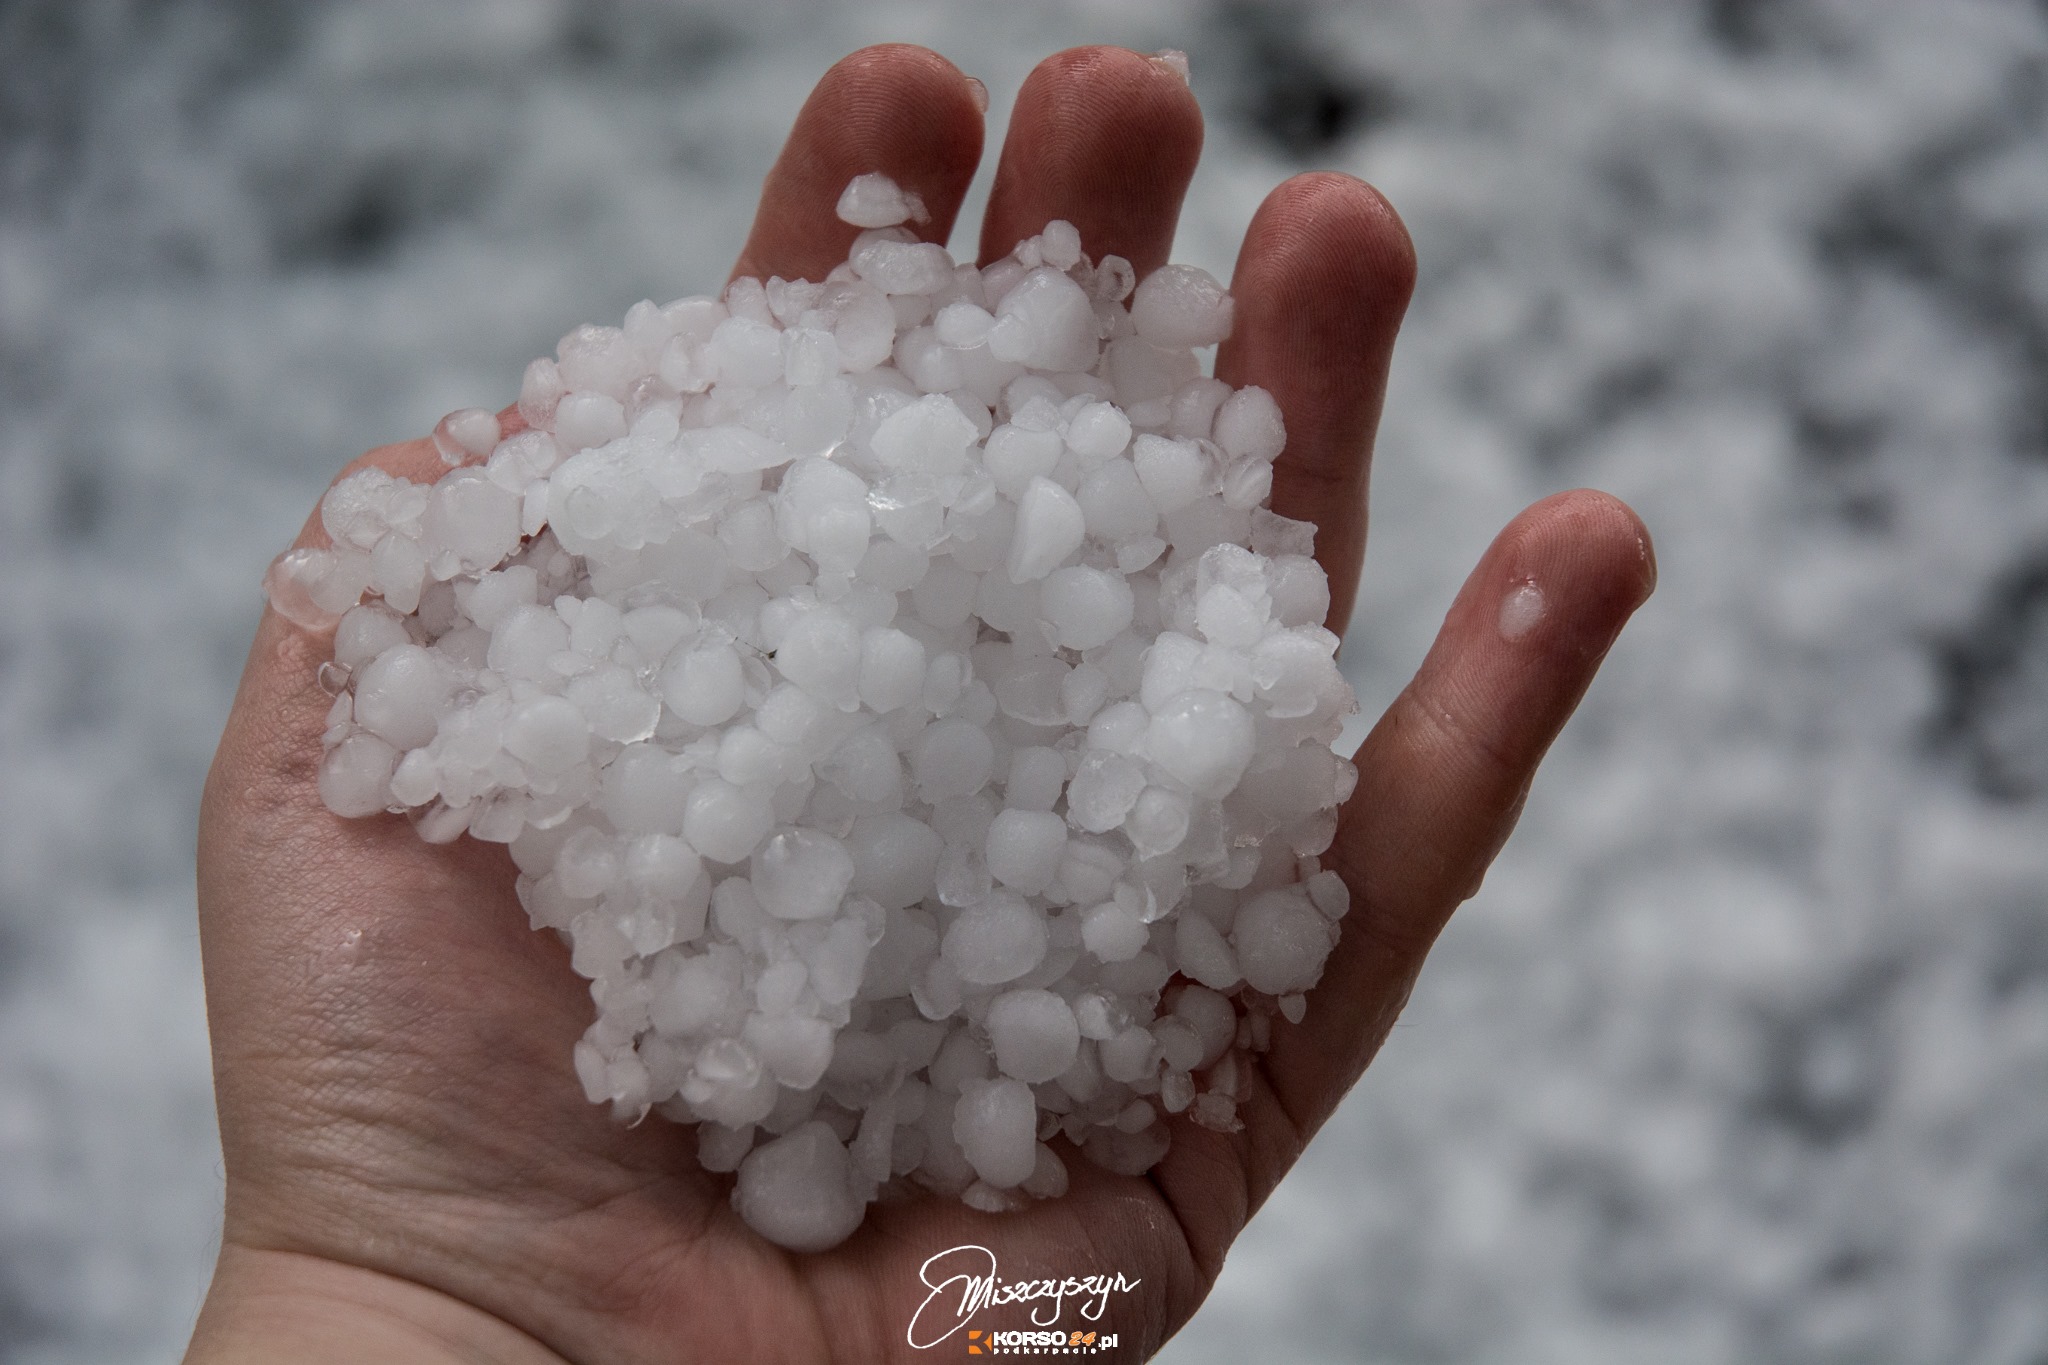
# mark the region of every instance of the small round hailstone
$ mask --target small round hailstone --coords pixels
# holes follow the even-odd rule
[[[1029,746],[1012,751],[1004,787],[1005,805],[1014,810],[1051,812],[1059,800],[1067,778],[1066,759],[1056,750],[1041,746]],[[1064,832],[1060,845],[1064,851]]]
[[[926,800],[936,804],[950,798],[970,796],[987,784],[994,768],[994,746],[986,730],[962,718],[948,718],[926,727],[913,742],[910,751],[911,770]]]
[[[1069,421],[1065,439],[1068,447],[1089,464],[1097,464],[1119,454],[1129,442],[1133,426],[1127,415],[1113,404],[1105,401],[1096,401],[1083,406]]]
[[[976,985],[994,985],[1014,980],[1035,969],[1045,957],[1049,936],[1043,915],[1018,894],[998,892],[960,912],[945,929],[940,948],[941,957],[962,981]]]
[[[914,193],[904,190],[886,176],[876,173],[856,176],[846,187],[836,204],[836,217],[854,226],[870,229],[890,227],[909,221],[923,222],[928,217],[921,198]]]
[[[1167,264],[1154,271],[1138,284],[1131,306],[1131,317],[1139,335],[1156,345],[1171,348],[1208,346],[1224,340],[1231,332],[1234,304],[1219,282],[1206,271],[1191,265]]]
[[[1035,478],[1051,475],[1064,452],[1064,443],[1056,431],[1023,427],[1007,422],[991,431],[983,452],[985,468],[1002,496],[1013,499],[1019,497]]]
[[[1007,1078],[971,1079],[963,1083],[952,1114],[952,1136],[978,1177],[989,1184],[1004,1190],[1021,1184],[1030,1177],[1036,1165],[1036,1102],[1028,1086],[1020,1080]]]
[[[1018,584],[1043,578],[1080,548],[1086,533],[1086,518],[1073,494],[1047,477],[1033,477],[1019,500],[1008,562],[1009,579]]]
[[[1135,957],[1144,948],[1149,936],[1149,928],[1139,917],[1113,901],[1092,906],[1084,913],[1082,923],[1083,942],[1087,950],[1105,962],[1123,962]]]
[[[1237,1028],[1237,1013],[1226,995],[1199,985],[1190,985],[1182,989],[1173,1006],[1173,1015],[1187,1021],[1194,1030],[1203,1050],[1197,1066],[1206,1067],[1219,1060],[1232,1044]]]
[[[799,618],[784,635],[775,655],[776,666],[786,678],[814,695],[844,709],[853,709],[859,705],[859,686],[863,655],[863,642],[859,625],[843,612],[822,607]]]
[[[739,656],[731,646],[717,643],[681,649],[672,656],[663,674],[661,694],[663,703],[679,718],[693,725],[717,726],[733,717],[744,703],[744,675]]]
[[[402,620],[392,612],[372,605],[359,605],[344,613],[337,626],[334,647],[334,662],[341,667],[354,672],[386,651],[410,642]]]
[[[1105,462],[1087,475],[1077,491],[1076,500],[1082,511],[1087,533],[1109,544],[1151,537],[1158,527],[1158,510],[1147,493],[1133,463],[1125,458]]]
[[[1040,594],[1040,610],[1062,648],[1085,651],[1110,642],[1130,627],[1135,611],[1135,600],[1127,579],[1114,571],[1083,566],[1073,566],[1053,571],[1046,578]]]
[[[734,1208],[749,1225],[779,1245],[796,1251],[822,1251],[840,1243],[859,1225],[865,1213],[866,1198],[855,1188],[855,1174],[844,1146],[828,1124],[815,1119],[754,1150],[740,1163],[733,1195]]]
[[[501,430],[497,415],[485,409],[469,408],[449,413],[435,427],[432,438],[436,450],[445,464],[455,466],[488,457],[499,443]]]
[[[905,909],[934,894],[938,864],[946,845],[942,836],[928,824],[898,810],[859,817],[853,823],[844,841],[855,866],[851,888],[889,910]]]
[[[1214,438],[1227,454],[1270,464],[1280,454],[1285,442],[1284,426],[1278,404],[1265,389],[1248,387],[1229,396],[1219,407],[1214,417]]]
[[[398,763],[398,750],[373,734],[359,733],[343,741],[326,755],[319,772],[318,789],[324,803],[337,814],[351,819],[383,812],[391,803],[390,782]]]
[[[1170,515],[1189,507],[1202,497],[1208,475],[1208,462],[1202,451],[1191,442],[1171,439],[1148,433],[1140,436],[1134,445],[1133,462],[1140,484],[1160,515]]]
[[[1094,364],[1099,353],[1093,304],[1081,287],[1065,273],[1049,266],[1032,270],[1005,294],[995,311],[996,320],[987,340],[993,358],[1052,372],[1068,373],[1086,370]]]
[[[1154,714],[1146,735],[1146,749],[1154,761],[1198,795],[1219,799],[1233,788],[1251,760],[1255,739],[1254,721],[1245,707],[1226,694],[1193,688],[1175,696]]]
[[[779,831],[754,855],[750,877],[758,900],[769,913],[785,920],[813,920],[832,915],[854,880],[855,866],[852,856],[838,839],[817,830],[799,827]]]
[[[1308,990],[1317,983],[1333,943],[1330,926],[1305,895],[1295,888],[1281,888],[1256,897],[1239,909],[1231,936],[1246,980],[1253,988],[1275,996]]]
[[[1071,1009],[1059,995],[1038,988],[1007,991],[990,1002],[985,1022],[1000,1072],[1025,1083],[1039,1083],[1057,1078],[1074,1063],[1080,1040],[1078,1025]]]
[[[1010,808],[997,813],[990,824],[986,846],[986,861],[989,872],[1000,884],[1028,895],[1046,890],[1059,874],[1067,846],[1067,824],[1061,816],[1050,811],[1034,811]]]
[[[355,719],[364,729],[402,750],[423,746],[433,739],[452,682],[444,665],[426,649],[409,643],[388,648],[364,668],[355,683]]]
[[[714,777],[700,782],[690,792],[684,814],[682,835],[707,858],[720,862],[736,863],[745,858],[773,825],[774,809],[756,794]]]
[[[570,1060],[585,1094],[621,1117],[697,1122],[700,1164],[736,1176],[733,1205],[755,1234],[792,1251],[821,1251],[851,1236],[871,1201],[918,1186],[993,1213],[1064,1193],[1069,1172],[1040,1136],[1058,1132],[1107,1170],[1137,1175],[1166,1154],[1172,1116],[1235,1133],[1243,1058],[1307,1010],[1351,898],[1320,858],[1357,774],[1330,749],[1355,703],[1335,660],[1313,527],[1266,508],[1286,426],[1273,395],[1206,376],[1196,351],[1229,335],[1233,300],[1202,270],[1166,265],[1138,283],[1127,260],[1088,261],[1074,225],[1057,221],[984,270],[915,235],[925,206],[886,176],[860,175],[839,198],[838,215],[860,233],[823,281],[738,279],[719,296],[633,305],[619,326],[578,326],[523,375],[515,434],[486,409],[451,412],[432,437],[447,470],[421,484],[369,468],[337,481],[319,507],[328,543],[287,551],[264,576],[273,607],[306,631],[334,631],[317,790],[339,816],[408,815],[422,839],[507,843],[529,922],[562,935],[598,1009]]]
[[[583,712],[570,702],[559,697],[545,696],[526,703],[513,714],[505,729],[504,750],[538,773],[561,774],[584,760],[588,753],[590,728]]]

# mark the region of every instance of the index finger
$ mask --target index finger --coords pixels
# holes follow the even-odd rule
[[[1274,395],[1286,426],[1286,446],[1274,467],[1273,511],[1318,525],[1316,552],[1330,579],[1329,628],[1341,632],[1350,618],[1365,546],[1368,472],[1395,339],[1413,287],[1417,262],[1406,230],[1388,202],[1367,183],[1336,172],[1297,175],[1268,194],[1248,228],[1231,283],[1236,325],[1217,353],[1216,376],[1233,386],[1258,385]]]

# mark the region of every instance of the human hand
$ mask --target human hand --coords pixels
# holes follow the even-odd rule
[[[1231,1243],[1386,1037],[1433,937],[1506,839],[1538,761],[1654,576],[1646,534],[1630,511],[1601,494],[1573,493],[1542,501],[1511,523],[1475,568],[1420,672],[1359,750],[1359,782],[1325,861],[1349,882],[1354,906],[1302,1025],[1276,1024],[1233,1135],[1174,1121],[1172,1151],[1148,1176],[1123,1178],[1073,1160],[1068,1195],[993,1217],[940,1198],[877,1203],[848,1242],[816,1256],[786,1253],[752,1234],[727,1205],[728,1180],[699,1169],[692,1132],[657,1120],[627,1129],[584,1099],[569,1058],[592,1007],[559,939],[529,931],[502,845],[423,843],[403,820],[339,820],[321,804],[314,784],[329,699],[313,682],[329,643],[266,613],[208,784],[201,821],[199,902],[228,1197],[220,1265],[194,1339],[191,1360],[858,1360],[913,1358],[904,1329],[927,1292],[918,1268],[934,1252],[974,1242],[992,1249],[1007,1280],[1113,1271],[1139,1283],[1090,1327],[1117,1334],[1123,1358],[1148,1356],[1195,1311]],[[1290,434],[1274,483],[1274,510],[1318,523],[1335,624],[1348,620],[1364,551],[1366,468],[1394,339],[1415,271],[1406,232],[1378,194],[1355,179],[1321,173],[1288,180],[1255,214],[1235,269],[1236,330],[1216,359],[1219,378],[1272,391]],[[1201,119],[1184,81],[1162,62],[1100,47],[1048,58],[1020,92],[981,237],[984,264],[1055,217],[1076,223],[1089,255],[1122,254],[1143,274],[1164,263],[1201,141]],[[828,73],[797,119],[735,273],[821,278],[854,237],[832,208],[855,174],[880,170],[924,198],[927,239],[945,241],[982,151],[978,91],[953,66],[916,47],[857,52]],[[429,481],[442,471],[431,443],[416,440],[363,457],[390,472]],[[1030,1327],[1021,1307],[985,1312],[978,1327]]]

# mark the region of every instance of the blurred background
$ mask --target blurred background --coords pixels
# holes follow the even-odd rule
[[[1499,865],[1449,931],[1379,1063],[1239,1243],[1212,1298],[1168,1362],[2047,1362],[2048,1343],[2048,4],[1967,0],[1554,0],[1550,3],[1017,0],[980,4],[503,0],[0,0],[0,1359],[162,1361],[180,1350],[212,1263],[220,1196],[191,885],[196,798],[259,607],[258,578],[343,460],[470,404],[496,408],[569,325],[719,285],[751,216],[752,198],[805,92],[833,59],[884,38],[928,43],[989,84],[993,148],[1017,82],[1047,50],[1088,41],[1186,49],[1210,128],[1175,255],[1224,274],[1259,197],[1296,170],[1334,166],[1374,180],[1407,217],[1422,263],[1379,444],[1373,544],[1345,661],[1374,714],[1414,669],[1460,578],[1497,526],[1542,493],[1590,483],[1630,499],[1657,535],[1663,580],[1559,744]]]

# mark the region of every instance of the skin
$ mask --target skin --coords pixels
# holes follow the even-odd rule
[[[1069,1153],[1070,1194],[996,1217],[935,1197],[879,1203],[849,1241],[822,1255],[788,1254],[750,1233],[728,1206],[729,1181],[697,1167],[693,1131],[655,1120],[627,1129],[584,1100],[569,1060],[593,1007],[556,936],[528,931],[505,848],[470,840],[429,847],[400,819],[340,820],[321,806],[314,785],[327,699],[314,676],[331,643],[265,614],[203,797],[198,898],[227,1188],[223,1246],[188,1361],[871,1361],[932,1358],[904,1343],[925,1257],[966,1242],[994,1249],[1006,1280],[1117,1270],[1141,1283],[1093,1326],[1119,1334],[1122,1359],[1147,1357],[1196,1311],[1240,1231],[1380,1047],[1446,917],[1471,894],[1513,826],[1538,763],[1656,575],[1647,533],[1629,508],[1586,490],[1539,501],[1503,529],[1462,588],[1424,665],[1358,751],[1359,780],[1327,859],[1350,883],[1354,908],[1301,1026],[1278,1022],[1233,1136],[1174,1120],[1172,1152],[1148,1177],[1116,1177]],[[1320,172],[1279,185],[1254,214],[1235,271],[1237,326],[1216,362],[1221,378],[1273,391],[1290,433],[1275,479],[1275,510],[1318,522],[1335,624],[1348,619],[1364,551],[1367,473],[1394,337],[1414,282],[1414,250],[1392,207],[1364,182]],[[1203,133],[1188,87],[1164,64],[1119,49],[1082,48],[1048,57],[1024,83],[1001,155],[980,249],[984,265],[1056,216],[1076,222],[1090,256],[1120,253],[1144,272],[1164,262]],[[929,240],[945,241],[983,148],[979,90],[950,63],[923,48],[888,46],[858,51],[828,72],[800,113],[734,273],[816,277],[844,255],[855,231],[833,217],[837,193],[855,173],[880,169],[924,197]],[[1542,619],[1512,640],[1498,626],[1502,597],[1531,581],[1544,593]],[[390,471],[429,480],[441,470],[429,443],[416,440],[362,457]],[[1014,1307],[986,1312],[973,1325],[997,1329],[1030,1325]]]

